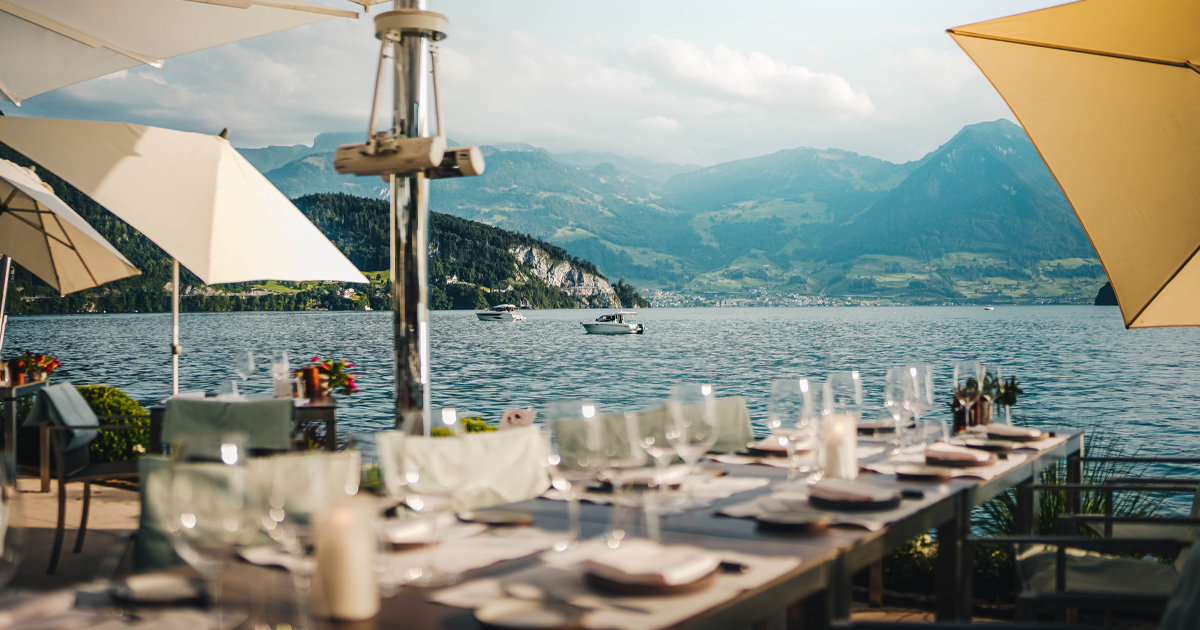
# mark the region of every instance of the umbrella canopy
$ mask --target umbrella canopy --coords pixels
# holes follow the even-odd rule
[[[0,160],[0,252],[9,256],[63,295],[141,273],[132,264],[67,205],[32,171],[6,160]]]
[[[122,123],[0,117],[0,141],[51,171],[137,229],[208,284],[263,280],[368,282],[352,263],[275,187],[222,137]]]
[[[1089,0],[948,30],[954,39],[982,70],[1013,110],[1075,209],[1112,282],[1127,327],[1200,325],[1200,152],[1200,4],[1192,0]]]
[[[298,0],[283,2],[255,0],[0,0],[0,99],[17,103],[42,93],[143,64],[162,67],[163,59],[337,17],[357,17],[356,13]]]

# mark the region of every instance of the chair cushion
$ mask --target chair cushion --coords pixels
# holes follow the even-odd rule
[[[99,424],[98,418],[82,396],[72,384],[66,382],[44,387],[37,395],[33,408],[22,426],[36,426],[46,420],[57,427],[94,426]],[[64,453],[89,444],[99,434],[96,429],[78,429],[58,432]]]
[[[746,445],[754,439],[747,407],[744,398],[739,396],[716,398],[716,409],[719,425],[718,438],[711,450],[719,452],[735,452],[744,450]],[[659,408],[639,412],[639,422],[664,424],[670,421],[666,408]],[[683,406],[684,413],[700,413],[701,404]]]
[[[293,429],[294,399],[251,399],[234,401],[199,398],[184,398],[174,397],[167,400],[164,413],[162,438],[164,443],[171,444],[195,435],[240,433],[246,437],[246,447],[252,449],[269,449],[285,451],[290,449]]]
[[[395,488],[402,484],[399,478],[405,471],[394,468],[408,458],[412,465],[423,472],[422,478],[411,486],[418,493],[435,489],[452,479],[458,487],[454,494],[454,508],[460,511],[473,510],[538,497],[549,488],[549,478],[545,468],[548,448],[539,428],[531,426],[495,432],[466,434],[460,437],[415,437],[392,431],[376,433],[382,473],[388,488]]]
[[[1200,561],[1192,562],[1185,562],[1183,553],[1180,558],[1176,560],[1175,565],[1181,572],[1172,591],[1159,626],[1159,630],[1194,630],[1200,617]],[[1193,544],[1200,544],[1200,533],[1193,540]],[[1183,563],[1182,567],[1178,566]]]
[[[1178,572],[1170,565],[1148,560],[1139,560],[1068,550],[1066,566],[1066,592],[1077,593],[1108,593],[1124,595],[1142,595],[1166,597],[1170,594],[1178,578]],[[1054,594],[1056,577],[1056,553],[1053,548],[1039,547],[1020,553],[1017,562],[1017,570],[1021,583],[1022,595]]]

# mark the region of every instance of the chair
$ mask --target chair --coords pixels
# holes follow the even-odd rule
[[[166,402],[161,439],[168,445],[195,435],[239,433],[246,437],[246,447],[254,454],[269,454],[291,450],[294,425],[294,399],[230,400],[211,398],[173,397]]]
[[[1200,521],[1200,479],[1161,477],[1112,477],[1103,484],[1091,487],[1090,491],[1103,493],[1104,514],[1067,514],[1061,520],[1064,526],[1090,532],[1108,538],[1190,538]],[[1188,517],[1144,517],[1114,516],[1114,493],[1122,491],[1113,489],[1119,486],[1130,486],[1129,490],[1152,492],[1175,493],[1194,491],[1193,500]],[[1070,462],[1077,467],[1074,477],[1082,479],[1082,465],[1089,463],[1186,464],[1200,464],[1200,458],[1160,457],[1080,457]]]
[[[134,569],[139,572],[165,569],[182,563],[165,529],[165,520],[171,497],[169,485],[169,459],[163,456],[150,455],[140,458],[138,464],[140,510],[139,527],[134,546]],[[252,482],[257,496],[265,496],[270,490],[274,479],[288,477],[288,470],[301,466],[321,465],[328,494],[344,493],[350,495],[357,493],[360,479],[361,455],[356,449],[339,452],[300,452],[248,459],[248,475]],[[224,466],[223,464],[190,464],[190,466]],[[304,489],[294,488],[299,493]]]
[[[59,562],[65,533],[66,485],[71,482],[82,482],[84,486],[81,520],[74,547],[74,553],[81,552],[86,535],[90,504],[91,484],[97,481],[137,477],[136,461],[92,463],[90,459],[90,443],[95,440],[101,430],[145,430],[144,425],[100,425],[98,417],[71,383],[61,383],[45,387],[38,395],[24,426],[42,426],[53,455],[54,476],[58,482],[58,513],[55,538],[47,573],[55,574]]]
[[[393,462],[411,460],[424,471],[422,476],[437,480],[439,467],[454,465],[463,468],[454,476],[463,480],[454,496],[454,508],[459,511],[473,510],[538,497],[549,488],[549,476],[545,469],[547,445],[538,427],[530,426],[494,432],[466,434],[456,438],[409,436],[397,431],[376,432],[377,449],[380,454],[381,470],[386,486],[393,487],[403,485],[399,478],[404,471],[393,469]],[[422,481],[412,486],[417,493],[421,491]]]

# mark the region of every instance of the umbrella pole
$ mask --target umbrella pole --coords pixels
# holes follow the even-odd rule
[[[2,351],[4,339],[7,327],[7,291],[9,284],[11,273],[12,258],[3,254],[3,280],[0,284],[0,351]]]
[[[429,434],[430,427],[426,419],[430,417],[428,314],[428,181],[422,172],[412,176],[391,176],[392,245],[391,250],[396,384],[395,419],[396,427],[411,433]],[[427,37],[408,34],[395,46],[394,124],[409,137],[428,136],[430,103],[428,86],[430,43]],[[427,0],[395,0],[394,8],[427,10]]]
[[[179,313],[180,309],[179,280],[180,271],[178,259],[173,259],[172,294],[172,334],[171,351],[172,373],[172,395],[179,393],[179,358],[181,351],[179,344]]]

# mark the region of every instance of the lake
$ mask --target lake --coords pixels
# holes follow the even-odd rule
[[[542,405],[550,399],[587,396],[607,411],[642,407],[665,396],[673,383],[713,382],[721,395],[744,395],[759,427],[765,413],[767,384],[773,378],[821,375],[832,370],[856,368],[863,372],[871,415],[882,416],[883,375],[887,367],[918,359],[936,366],[940,396],[949,401],[950,363],[954,359],[977,358],[1002,364],[1006,376],[1016,375],[1026,393],[1013,409],[1015,419],[1034,425],[1084,428],[1119,436],[1127,452],[1192,454],[1200,443],[1200,331],[1191,327],[1125,331],[1116,307],[1066,306],[998,307],[993,312],[977,307],[714,308],[642,310],[646,335],[586,336],[579,322],[594,319],[600,311],[574,310],[526,311],[526,322],[480,322],[467,310],[431,313],[433,403],[497,419],[506,408]],[[234,351],[287,349],[296,365],[316,355],[348,359],[357,365],[361,393],[341,400],[339,415],[342,432],[367,432],[392,427],[391,312],[256,312],[248,313],[184,313],[181,318],[181,389],[215,389],[221,380],[233,378]],[[4,355],[21,350],[55,353],[63,366],[52,380],[118,386],[145,405],[160,401],[170,389],[169,349],[170,317],[164,314],[11,317]],[[263,363],[247,384],[251,391],[270,391],[269,367]]]

